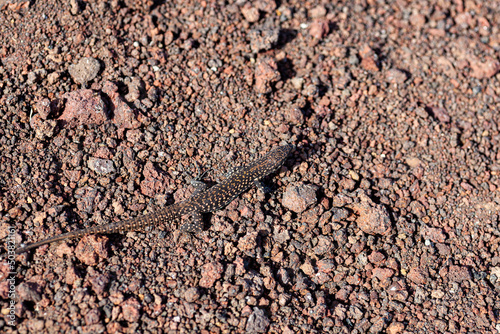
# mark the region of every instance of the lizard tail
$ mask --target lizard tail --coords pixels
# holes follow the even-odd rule
[[[177,213],[182,206],[178,204],[173,204],[158,212],[118,222],[105,224],[78,230],[58,235],[27,245],[27,246],[16,249],[15,253],[20,254],[43,245],[48,244],[62,240],[76,238],[91,234],[103,234],[122,233],[146,227],[152,225],[157,225],[165,219],[171,220],[179,217]]]

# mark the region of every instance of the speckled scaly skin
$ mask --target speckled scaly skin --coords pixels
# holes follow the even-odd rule
[[[215,212],[226,206],[239,195],[247,190],[262,179],[282,166],[288,155],[293,148],[293,145],[284,145],[273,148],[267,155],[245,166],[234,169],[225,180],[207,189],[201,185],[190,199],[169,206],[154,213],[118,222],[77,230],[52,237],[17,249],[14,253],[19,254],[43,245],[62,240],[80,237],[91,234],[101,234],[122,233],[143,228],[149,226],[171,222],[186,215],[191,215],[191,222],[181,226],[181,230],[193,233],[201,231],[203,227],[202,213]]]

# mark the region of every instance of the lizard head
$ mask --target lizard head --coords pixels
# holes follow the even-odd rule
[[[270,171],[273,171],[277,169],[281,166],[282,166],[285,161],[290,153],[294,148],[294,145],[290,144],[286,144],[288,145],[284,145],[273,148],[266,156]]]

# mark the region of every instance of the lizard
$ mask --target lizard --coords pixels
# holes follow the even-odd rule
[[[122,233],[173,221],[187,215],[191,215],[191,222],[183,224],[180,228],[183,232],[196,233],[202,231],[203,227],[202,213],[215,212],[225,207],[237,197],[255,184],[259,189],[261,180],[281,167],[294,147],[294,145],[288,144],[274,147],[268,154],[244,166],[233,168],[224,180],[207,189],[207,185],[200,181],[196,181],[196,188],[192,196],[187,200],[170,205],[153,213],[117,222],[100,225],[77,230],[54,236],[16,249],[14,254],[20,254],[43,245],[59,241],[81,237],[91,234],[105,234]]]

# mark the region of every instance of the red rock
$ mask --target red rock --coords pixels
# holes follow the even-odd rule
[[[342,207],[353,202],[353,200],[351,197],[344,195],[346,194],[339,193],[332,198],[332,206],[336,208],[337,211],[338,210],[343,210],[341,209],[337,209]],[[340,211],[340,213],[343,217],[343,211]],[[335,217],[335,212],[334,215]]]
[[[89,213],[91,213],[94,211],[96,203],[100,200],[101,196],[102,196],[100,192],[94,188],[87,186],[82,188],[78,188],[75,193],[77,200],[77,206],[78,210]]]
[[[246,218],[250,220],[253,215],[253,212],[251,208],[247,206],[244,206],[240,211],[241,216]]]
[[[141,124],[141,120],[138,113],[128,106],[128,105],[120,95],[119,95],[117,86],[113,83],[108,81],[104,83],[102,91],[107,94],[111,102],[112,106],[111,105],[112,122],[117,125],[121,129],[135,129],[139,128]]]
[[[251,232],[249,233],[248,233],[243,237],[239,239],[237,248],[243,251],[249,251],[255,249],[257,245],[257,242],[258,232]]]
[[[99,309],[97,308],[96,308],[89,310],[85,316],[85,322],[87,326],[97,324],[100,322],[101,313]]]
[[[438,228],[424,227],[420,233],[421,235],[424,239],[428,239],[436,243],[442,243],[446,240],[446,236],[442,230]]]
[[[313,308],[309,308],[308,313],[309,317],[310,315],[314,320],[322,319],[326,316],[327,308],[323,297],[319,297],[316,304]]]
[[[201,295],[197,287],[192,287],[188,289],[187,289],[184,295],[184,298],[187,302],[192,303],[199,299],[200,295]]]
[[[202,268],[201,274],[202,278],[200,280],[199,285],[204,288],[208,288],[212,287],[217,280],[220,279],[224,269],[222,264],[218,262],[213,262],[205,264]]]
[[[113,155],[108,147],[98,147],[94,155],[94,157],[98,158],[107,159],[112,159]]]
[[[279,29],[253,29],[248,33],[247,37],[250,41],[250,44],[252,52],[257,53],[263,50],[269,50],[277,43],[279,36]]]
[[[163,174],[158,171],[151,161],[147,161],[145,166],[143,172],[144,179],[140,182],[141,192],[142,194],[149,197],[154,197],[156,194],[164,192],[169,183],[167,177]]]
[[[107,258],[108,256],[107,246],[108,238],[94,235],[90,235],[82,238],[78,244],[75,250],[75,255],[79,260],[87,265],[92,266],[97,264],[99,257],[103,258]]]
[[[406,73],[398,69],[394,69],[394,68],[387,71],[385,77],[386,81],[390,83],[394,83],[401,84],[405,82],[407,78],[407,77]]]
[[[326,36],[329,32],[330,31],[329,26],[329,21],[325,19],[315,19],[311,24],[309,30],[309,34],[314,38],[319,40]]]
[[[447,123],[450,122],[451,119],[446,109],[439,107],[430,106],[429,108],[433,116],[443,123]]]
[[[20,302],[21,301],[28,301],[39,302],[41,299],[42,286],[36,283],[32,282],[22,282],[17,286],[16,287],[15,292]]]
[[[133,323],[138,321],[140,317],[141,305],[134,297],[130,298],[120,305],[122,309],[122,312],[124,320],[128,322]]]
[[[457,72],[452,62],[447,58],[443,56],[439,57],[438,57],[435,64],[437,65],[440,71],[441,71],[449,77],[452,78],[456,78],[457,76]]]
[[[500,71],[500,62],[497,60],[490,57],[485,57],[485,60],[483,61],[474,56],[470,56],[469,62],[472,72],[470,73],[471,77],[478,79],[491,78],[495,75]]]
[[[425,216],[426,212],[425,206],[420,202],[417,200],[415,200],[410,203],[410,208],[412,213],[414,214],[419,218],[421,218]]]
[[[471,13],[467,12],[461,12],[463,13],[458,13],[454,18],[456,24],[463,27],[464,28],[466,28],[472,25],[474,20],[473,19]]]
[[[389,295],[395,300],[402,302],[406,301],[409,295],[409,294],[403,281],[404,280],[399,280],[388,286],[386,290]]]
[[[254,309],[252,313],[249,317],[247,321],[246,328],[246,332],[249,333],[266,333],[268,328],[270,324],[270,320],[269,319],[265,314],[264,310],[260,309],[261,308],[254,307]]]
[[[322,255],[331,253],[333,249],[333,246],[332,241],[330,237],[322,236],[318,236],[318,242],[316,246],[313,249],[314,254],[318,255]]]
[[[280,80],[281,76],[278,70],[277,64],[275,60],[269,57],[261,57],[257,62],[255,69],[255,91],[260,94],[266,94],[272,92],[271,84]]]
[[[379,71],[379,68],[376,61],[373,57],[369,56],[371,57],[363,58],[361,62],[361,66],[366,70],[368,71],[375,72]]]
[[[423,269],[416,267],[418,268],[412,268],[408,274],[407,276],[413,283],[418,284],[426,284],[428,277],[428,276],[427,272]]]
[[[384,282],[394,275],[394,270],[386,268],[374,268],[372,271],[372,277],[374,277],[378,279],[382,282]]]
[[[378,68],[377,62],[375,58],[375,52],[367,45],[364,46],[364,47],[360,49],[359,54],[362,59],[361,64],[361,65],[365,70],[375,72],[379,71],[379,66]]]
[[[61,97],[66,100],[66,101],[63,113],[58,119],[63,121],[71,127],[86,124],[86,125],[93,124],[101,125],[108,120],[108,111],[104,101],[100,95],[89,89],[80,90],[66,93]]]
[[[327,11],[325,7],[321,5],[319,5],[309,10],[309,15],[313,18],[317,18],[324,17],[327,13]]]
[[[284,116],[287,122],[297,125],[300,125],[304,123],[304,117],[303,113],[300,108],[294,107],[291,108],[283,111]]]
[[[455,282],[460,282],[466,280],[470,280],[471,276],[468,268],[463,266],[461,266],[451,265],[449,268],[448,277],[450,281]]]
[[[329,259],[325,259],[321,260],[318,260],[317,263],[316,262],[319,271],[324,273],[328,273],[332,272],[335,268],[335,263],[333,260]]]
[[[317,186],[311,185],[306,185],[301,183],[296,185],[289,185],[286,189],[283,195],[283,199],[282,204],[289,209],[297,213],[300,213],[304,211],[310,206],[317,202],[317,195],[316,197]]]
[[[371,263],[376,264],[380,264],[385,261],[385,256],[381,253],[377,251],[373,251],[368,257],[368,259]]]
[[[352,291],[352,288],[350,289],[343,287],[335,294],[335,299],[342,300],[342,301],[346,301],[347,300],[349,296],[351,291]]]
[[[107,290],[108,285],[110,281],[110,277],[108,273],[103,274],[97,273],[92,270],[93,271],[89,271],[90,273],[90,277],[88,280],[92,287],[92,289],[98,296],[102,296]]]
[[[262,11],[267,13],[271,13],[275,11],[277,7],[276,1],[274,0],[257,0],[254,2],[256,7]]]
[[[316,283],[321,285],[331,281],[331,276],[327,274],[322,272],[319,272],[313,277],[313,281]]]
[[[132,103],[136,100],[138,100],[144,92],[145,90],[145,85],[143,81],[139,78],[137,77],[133,77],[131,81],[127,84],[128,89],[128,93],[125,97],[126,101]]]
[[[18,1],[14,2],[8,1],[1,1],[0,4],[0,9],[4,10],[7,9],[16,12],[20,11],[22,9],[28,9],[30,6],[30,1]]]
[[[248,2],[241,8],[241,12],[245,18],[248,22],[253,23],[258,21],[260,16],[258,8],[251,6],[253,5],[249,2]]]
[[[425,21],[425,16],[417,12],[414,12],[410,17],[410,23],[417,28],[421,28],[424,26],[426,19]]]
[[[65,276],[65,280],[66,284],[72,285],[78,280],[81,278],[79,274],[77,273],[76,268],[72,265],[70,265],[66,270]]]
[[[51,103],[49,99],[47,98],[45,98],[38,101],[35,106],[35,110],[39,113],[40,117],[44,120],[48,118],[49,115],[51,110],[50,105]]]
[[[118,291],[115,291],[111,293],[110,292],[109,299],[114,305],[118,305],[122,303],[123,302],[125,298],[123,294],[124,293],[122,293]]]
[[[389,215],[386,208],[382,205],[373,203],[373,201],[366,196],[363,195],[361,198],[361,202],[352,204],[352,208],[358,216],[356,220],[358,226],[363,232],[374,235],[377,234],[385,235],[391,232],[391,223]]]

